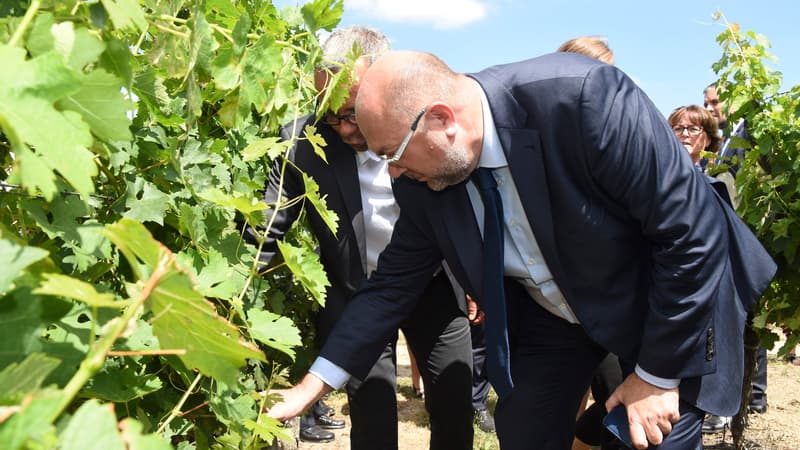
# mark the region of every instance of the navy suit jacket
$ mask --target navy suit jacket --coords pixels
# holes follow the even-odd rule
[[[735,386],[741,386],[743,342],[741,338],[747,312],[770,281],[776,267],[750,231],[714,193],[673,134],[666,121],[642,91],[618,69],[581,55],[558,53],[520,62],[492,67],[472,76],[485,92],[506,157],[529,222],[553,277],[589,336],[607,350],[657,376],[681,379],[681,398],[711,412],[730,415],[739,406]],[[402,209],[391,243],[381,256],[377,272],[357,294],[320,355],[358,376],[365,372],[381,348],[368,336],[382,336],[410,309],[416,290],[442,256],[468,294],[481,293],[482,240],[464,183],[437,192],[404,177],[395,183],[395,195]],[[746,254],[750,262],[745,267],[741,257]]]

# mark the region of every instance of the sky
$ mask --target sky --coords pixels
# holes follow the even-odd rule
[[[568,39],[584,35],[605,36],[615,55],[615,64],[636,81],[665,116],[676,107],[701,102],[703,88],[717,79],[710,66],[722,56],[722,49],[715,39],[724,29],[723,22],[713,20],[713,14],[720,10],[728,21],[738,23],[742,30],[750,30],[766,36],[772,44],[770,51],[779,60],[771,66],[784,74],[784,89],[800,83],[800,0],[683,0],[661,1],[635,0],[547,0],[344,0],[344,12],[340,26],[363,25],[377,28],[390,38],[394,50],[418,50],[436,54],[458,72],[475,72],[492,65],[517,61],[551,52]],[[276,6],[303,4],[303,0],[278,0]]]

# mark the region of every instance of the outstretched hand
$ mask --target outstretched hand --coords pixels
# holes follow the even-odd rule
[[[286,421],[291,419],[300,415],[324,395],[333,389],[320,379],[309,373],[303,379],[300,383],[289,389],[283,390],[274,390],[270,392],[280,394],[284,399],[266,410],[268,416],[276,419],[280,421]]]
[[[646,382],[633,372],[624,381],[612,394],[605,404],[606,410],[610,411],[619,404],[624,404],[627,410],[630,434],[633,443],[636,449],[646,449],[649,443],[655,445],[660,445],[665,437],[672,431],[672,425],[680,419],[679,406],[679,396],[678,389],[662,389]]]

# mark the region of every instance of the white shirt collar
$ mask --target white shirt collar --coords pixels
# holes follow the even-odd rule
[[[494,123],[493,118],[487,98],[482,88],[480,93],[483,116],[483,141],[482,148],[478,164],[478,167],[493,168],[506,167],[508,164]]]
[[[360,166],[370,160],[375,161],[382,161],[383,159],[378,156],[371,150],[365,150],[367,151],[355,152],[358,165]]]

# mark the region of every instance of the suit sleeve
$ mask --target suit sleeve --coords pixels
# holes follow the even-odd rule
[[[363,379],[372,367],[392,335],[416,306],[424,289],[430,282],[437,269],[441,266],[442,256],[434,240],[424,231],[429,228],[417,220],[421,216],[414,210],[419,202],[403,201],[403,197],[396,189],[395,194],[401,209],[400,216],[396,222],[391,240],[380,256],[377,269],[370,278],[353,297],[320,352],[320,357],[324,358],[359,379]]]
[[[646,301],[647,305],[637,364],[651,374],[666,378],[685,378],[703,375],[715,371],[715,360],[708,357],[708,340],[713,334],[713,317],[717,288],[727,267],[728,237],[722,214],[710,188],[693,167],[687,154],[673,134],[664,118],[642,91],[620,71],[610,66],[598,66],[589,73],[582,88],[580,126],[584,154],[596,189],[602,191],[610,209],[624,212],[639,228],[651,250],[651,264]]]

